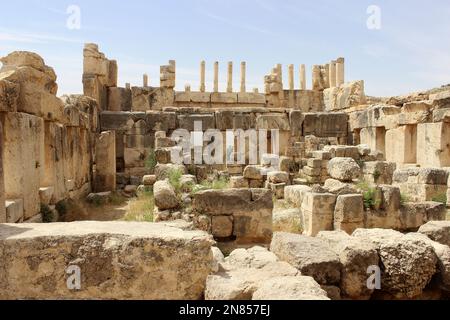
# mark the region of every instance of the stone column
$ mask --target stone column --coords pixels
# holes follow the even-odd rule
[[[336,80],[337,84],[336,86],[338,87],[342,86],[345,82],[345,59],[341,57],[342,58],[338,58],[336,64]]]
[[[126,89],[129,89],[127,90],[131,89],[131,84],[130,83],[126,83],[125,85]]]
[[[204,92],[206,91],[205,80],[205,73],[206,65],[205,61],[202,61],[200,65],[200,92]]]
[[[240,91],[241,93],[245,93],[246,91],[246,62],[241,62],[241,82]]]
[[[191,92],[191,85],[190,84],[186,84],[185,87],[185,92]]]
[[[214,64],[214,92],[219,92],[219,62],[216,61]]]
[[[312,86],[313,90],[321,90],[320,77],[321,74],[319,65],[315,65],[313,66],[312,79]]]
[[[336,80],[336,61],[331,61],[330,66],[329,73],[329,77],[330,87],[332,88],[337,86]]]
[[[116,191],[116,152],[115,131],[106,131],[108,132],[103,132],[97,137],[96,142],[95,150],[96,150],[95,156],[96,170],[95,176],[94,187],[95,192]]]
[[[1,122],[0,123],[0,223],[4,223],[6,222],[6,218],[5,197],[5,187],[4,183],[3,164],[3,142],[4,144],[3,137],[3,130]]]
[[[148,76],[149,75],[145,74],[143,76],[143,87],[146,87],[144,88],[148,87]]]
[[[301,64],[300,69],[300,89],[302,90],[306,90],[306,68],[304,64]]]
[[[288,73],[289,71],[289,90],[292,91],[294,90],[294,65],[292,64],[290,64],[288,68],[289,68]]]
[[[232,93],[233,91],[233,62],[228,62],[228,71],[227,90],[228,93]]]
[[[259,89],[257,88],[253,88],[253,93],[259,93]]]

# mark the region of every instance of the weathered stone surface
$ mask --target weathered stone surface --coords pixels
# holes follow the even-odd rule
[[[357,193],[356,190],[352,184],[344,183],[334,179],[327,179],[324,184],[324,188],[329,192],[337,195],[338,196],[349,194],[353,194]]]
[[[300,233],[302,229],[301,214],[300,210],[298,208],[294,209],[289,209],[278,211],[273,211],[273,228],[274,232],[283,232],[296,233]]]
[[[302,275],[313,277],[319,284],[335,284],[339,283],[340,279],[341,264],[336,253],[332,251],[324,240],[305,236],[279,232],[275,232],[273,236],[272,242],[270,247],[270,251],[276,254],[280,260],[288,262],[299,270]]]
[[[299,276],[298,270],[285,262],[281,262],[271,253],[266,249],[259,247],[255,247],[247,250],[243,249],[238,249],[232,252],[221,264],[222,270],[215,274],[209,276],[206,281],[205,300],[251,300],[254,293],[264,281],[277,277]]]
[[[258,116],[256,119],[256,129],[258,130],[265,129],[267,130],[276,129],[284,131],[290,131],[291,129],[289,120],[287,114],[265,114]]]
[[[174,190],[167,180],[163,181],[157,181],[154,185],[154,191],[155,203],[157,207],[161,210],[173,209],[179,207],[179,202]]]
[[[444,245],[450,246],[450,221],[431,221],[420,227],[419,232],[428,236],[431,240],[435,241]]]
[[[312,277],[300,276],[293,276],[289,277],[277,277],[264,281],[255,292],[253,295],[252,300],[292,300],[296,301],[301,300],[329,300],[326,293],[316,281]]]
[[[183,174],[187,174],[187,170],[185,166],[184,165],[166,164],[158,164],[155,168],[155,173],[157,181],[167,179],[169,176],[169,172],[174,170],[178,170]]]
[[[366,99],[364,91],[364,80],[346,83],[340,87],[336,87],[330,88],[324,90],[325,111],[338,111],[358,106],[366,103]]]
[[[351,194],[347,195],[341,195],[337,197],[337,199],[334,214],[334,230],[341,230],[347,232],[348,234],[352,234],[354,230],[364,227],[364,211],[363,196],[360,194]]]
[[[6,217],[4,222],[9,223],[16,223],[23,219],[24,215],[23,200],[21,199],[17,199],[13,200],[6,200],[5,204],[6,210]]]
[[[279,183],[289,183],[289,174],[285,172],[279,171],[271,171],[273,172],[268,172],[267,177],[268,181],[272,183],[278,184]]]
[[[351,181],[360,177],[361,173],[361,169],[354,159],[350,158],[339,158],[334,158],[328,162],[328,171],[331,177],[338,180],[343,181]]]
[[[153,186],[156,182],[156,175],[144,175],[142,181],[143,185],[148,186]]]
[[[263,174],[262,167],[254,165],[248,165],[244,170],[244,178],[248,179],[257,180],[263,180]]]
[[[317,193],[309,192],[304,195],[303,201],[301,206],[303,226],[304,228],[304,234],[311,236],[315,236],[319,231],[333,230],[333,222],[334,210],[336,202],[336,197],[334,194],[324,193]]]
[[[237,176],[233,177],[230,177],[230,188],[234,188],[238,189],[243,188],[247,188],[249,187],[249,183],[247,179],[246,179],[242,176]]]
[[[296,206],[294,207],[300,208],[302,204],[304,197],[305,194],[312,191],[312,188],[308,186],[300,185],[294,185],[292,186],[287,186],[284,191],[285,200],[290,204]]]
[[[326,241],[334,252],[338,255],[343,267],[342,267],[340,287],[343,295],[353,299],[369,299],[374,291],[367,288],[367,280],[368,276],[367,271],[370,266],[378,266],[379,262],[378,252],[377,254],[376,246],[369,242],[363,242],[351,237],[343,231],[325,231],[319,233],[317,237]]]
[[[233,216],[233,235],[237,238],[236,241],[243,244],[248,243],[269,243],[272,235],[272,212],[273,208],[272,193],[270,190],[262,189],[228,189],[226,190],[208,190],[195,193],[192,207],[196,214],[210,216]]]
[[[362,241],[369,241],[376,245],[380,259],[383,267],[381,279],[382,285],[382,290],[387,292],[398,298],[413,298],[419,296],[431,280],[436,271],[437,258],[432,247],[423,241],[406,237],[400,233],[392,230],[374,229],[358,229],[352,235]]]
[[[103,132],[97,137],[96,144],[96,156],[95,160],[97,165],[96,166],[95,183],[94,188],[96,192],[115,191],[116,187],[116,148],[115,133],[111,131]]]
[[[313,135],[317,137],[343,137],[347,136],[348,126],[348,115],[344,113],[304,113],[303,131],[303,135]]]
[[[3,271],[0,276],[0,298],[5,299],[191,299],[202,299],[206,278],[211,271],[212,257],[211,246],[213,242],[206,233],[199,231],[185,231],[160,224],[116,222],[77,222],[70,223],[11,225],[0,225],[0,248]],[[66,271],[69,266],[79,266],[81,273],[81,290],[69,290],[66,283],[67,276]]]

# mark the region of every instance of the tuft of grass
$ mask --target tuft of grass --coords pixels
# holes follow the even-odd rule
[[[50,223],[54,222],[55,218],[55,215],[53,211],[47,205],[43,204],[41,204],[40,211],[40,215],[41,213],[43,223]]]
[[[145,167],[149,169],[152,173],[153,172],[157,164],[156,155],[155,151],[151,148],[150,147],[148,155],[145,161]]]
[[[168,172],[168,176],[169,182],[174,189],[177,194],[181,193],[181,178],[183,174],[183,171],[180,169],[170,169]]]
[[[110,197],[110,203],[113,205],[121,205],[125,203],[126,202],[126,198],[125,197],[121,195],[116,192],[113,192]]]
[[[401,193],[400,198],[400,204],[403,205],[408,202],[410,201],[409,196],[403,193]]]
[[[446,207],[447,203],[447,195],[445,194],[439,194],[432,198],[432,201],[441,203],[445,205]]]
[[[152,222],[153,222],[154,200],[153,193],[150,191],[145,191],[147,192],[138,193],[137,198],[130,200],[128,209],[126,214],[123,218],[124,221]]]

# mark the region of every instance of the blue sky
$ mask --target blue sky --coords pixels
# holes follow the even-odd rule
[[[297,68],[302,63],[307,65],[308,88],[310,84],[311,65],[325,63],[340,56],[346,57],[346,80],[366,80],[366,94],[382,96],[402,94],[450,83],[450,1],[444,0],[423,1],[419,0],[348,0],[344,1],[316,0],[141,0],[116,1],[112,0],[16,0],[3,3],[0,13],[0,57],[13,50],[29,50],[41,54],[48,65],[54,67],[58,75],[59,94],[81,93],[82,51],[84,42],[96,42],[109,58],[119,60],[119,82],[122,87],[126,81],[140,86],[143,72],[149,74],[151,84],[159,85],[159,66],[171,59],[177,60],[177,88],[183,90],[185,83],[190,83],[193,89],[198,90],[200,60],[207,60],[207,89],[212,89],[212,70],[214,61],[220,61],[220,87],[224,91],[226,80],[226,62],[235,62],[235,87],[238,88],[239,61],[247,61],[247,88],[263,87],[263,78],[276,63],[283,63],[287,75],[287,64],[294,64]],[[369,17],[367,9],[371,4],[381,8],[381,30],[368,30],[366,22]],[[77,5],[81,11],[81,30],[67,29],[67,7]]]

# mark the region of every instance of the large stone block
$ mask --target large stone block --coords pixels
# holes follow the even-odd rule
[[[450,148],[447,147],[450,142],[450,123],[443,123],[428,123],[418,124],[417,131],[417,148],[420,152],[417,153],[417,163],[423,167],[445,167],[450,166]]]
[[[402,126],[396,129],[387,130],[386,134],[385,153],[387,161],[401,164],[410,163],[416,163],[417,153],[417,131],[415,126],[411,126]]]
[[[364,80],[346,83],[340,87],[336,87],[330,88],[324,90],[324,95],[325,111],[338,111],[358,106],[366,103],[366,97],[364,91]]]
[[[358,241],[358,240],[341,231],[325,231],[319,233],[317,237],[326,241],[332,250],[337,254],[342,265],[341,280],[339,286],[344,297],[361,300],[370,298],[374,290],[367,287],[367,281],[368,275],[367,270],[372,266],[378,266],[379,260],[376,246],[369,242]]]
[[[95,161],[96,165],[95,180],[94,188],[96,192],[115,191],[116,187],[116,150],[115,133],[112,131],[106,131],[108,132],[103,132],[97,137],[95,146],[96,154]]]
[[[333,230],[333,218],[336,201],[336,197],[334,194],[326,193],[315,193],[311,192],[305,194],[302,203],[301,208],[304,226],[304,234],[310,236],[314,236],[321,231],[329,231]]]
[[[344,231],[351,235],[355,229],[364,227],[364,208],[363,199],[362,195],[358,194],[351,194],[347,195],[341,195],[337,197],[337,200],[334,213],[334,229]]]
[[[18,103],[20,86],[16,83],[5,80],[0,80],[0,112],[16,112]],[[1,75],[0,78],[1,79]]]
[[[354,159],[350,158],[334,158],[328,162],[328,172],[331,177],[338,180],[346,182],[347,181],[351,181],[357,179],[361,176],[361,169],[358,164]]]
[[[393,230],[375,229],[358,229],[352,235],[360,241],[368,241],[373,243],[377,248],[382,268],[381,283],[382,291],[386,292],[399,299],[409,299],[420,296],[423,290],[430,282],[436,271],[437,258],[432,247],[425,242],[418,239],[413,239]]]
[[[313,135],[317,137],[347,137],[348,131],[348,117],[346,113],[304,113],[303,131],[303,135]]]
[[[300,208],[302,204],[305,194],[312,191],[312,188],[308,186],[304,185],[295,185],[291,186],[288,186],[285,188],[284,195],[286,202],[295,206],[296,208]]]
[[[0,276],[0,298],[5,299],[143,299],[155,300],[201,299],[205,288],[206,278],[211,271],[212,259],[211,246],[213,241],[206,233],[199,231],[186,231],[161,224],[116,222],[78,222],[74,223],[7,225],[0,225],[0,258],[3,272]],[[81,289],[72,291],[67,285],[68,277],[74,274],[74,270],[80,270]]]
[[[229,189],[227,190],[209,190],[200,192],[195,194],[192,208],[197,214],[211,216],[233,216],[233,232],[237,242],[242,244],[249,243],[269,243],[272,235],[272,213],[273,207],[272,194],[269,190],[261,189]]]
[[[288,118],[287,114],[277,114],[273,113],[275,114],[265,114],[261,115],[256,118],[256,129],[260,130],[261,129],[271,130],[272,129],[277,129],[283,131],[289,131],[291,130],[289,118]]]
[[[24,215],[25,219],[32,217],[40,212],[39,190],[40,186],[40,179],[44,164],[44,123],[43,119],[26,113],[5,113],[0,115],[1,122],[3,123],[4,142],[3,163],[3,168],[5,187],[5,195],[6,199],[23,199]]]
[[[435,241],[444,245],[450,246],[450,221],[432,221],[434,222],[429,222],[426,224],[420,227],[419,232],[426,235],[431,239]]]
[[[275,232],[269,249],[281,260],[289,263],[300,271],[302,275],[313,277],[319,284],[328,285],[339,284],[341,275],[341,264],[338,256],[335,252],[331,250],[326,241],[316,238],[280,232]]]
[[[215,129],[215,118],[214,114],[190,114],[186,115],[179,115],[178,118],[179,128],[187,130],[190,132],[194,132],[194,126],[195,122],[197,122],[201,123],[203,132],[204,131],[210,129]]]
[[[117,112],[124,111],[131,111],[132,103],[132,97],[131,90],[126,88],[110,87],[108,90],[108,110]]]

